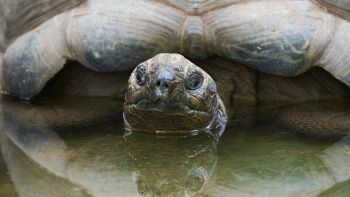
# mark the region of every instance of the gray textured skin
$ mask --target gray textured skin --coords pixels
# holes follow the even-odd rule
[[[237,61],[264,72],[286,76],[294,76],[304,72],[314,66],[320,66],[349,86],[350,80],[348,71],[350,59],[349,52],[350,41],[349,36],[350,26],[349,22],[333,13],[328,13],[325,4],[314,1],[298,0],[279,1],[281,0],[246,1],[236,0],[215,2],[211,0],[207,1],[154,1],[150,2],[145,0],[132,1],[90,0],[77,7],[51,18],[36,28],[20,37],[8,47],[4,56],[4,62],[1,82],[3,91],[20,98],[29,99],[39,93],[49,79],[61,69],[67,59],[77,60],[84,65],[93,70],[103,72],[110,72],[128,69],[160,52],[177,52],[189,57],[200,59],[213,55],[217,55]],[[345,1],[333,6],[346,5]]]
[[[278,123],[284,127],[286,127],[300,133],[305,134],[316,137],[329,138],[336,136],[344,136],[350,134],[350,124],[349,122],[350,118],[349,107],[347,100],[338,100],[335,104],[334,101],[322,101],[314,103],[310,103],[306,102],[288,106],[280,108],[275,115],[274,121]]]

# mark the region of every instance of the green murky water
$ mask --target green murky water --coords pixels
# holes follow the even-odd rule
[[[93,99],[87,100],[71,99],[56,101],[38,101],[33,104],[3,99],[1,103],[1,130],[0,141],[2,157],[0,157],[0,196],[33,196],[37,197],[64,196],[190,196],[350,196],[350,139],[345,132],[329,131],[326,135],[301,133],[280,123],[278,114],[300,109],[329,114],[328,120],[341,120],[340,129],[346,130],[347,113],[350,109],[349,105],[340,102],[310,103],[299,105],[280,104],[257,106],[243,106],[238,109],[223,135],[218,142],[205,135],[193,136],[165,136],[141,134],[133,134],[125,136],[121,109],[122,103],[107,99]],[[312,117],[308,122],[312,123]]]

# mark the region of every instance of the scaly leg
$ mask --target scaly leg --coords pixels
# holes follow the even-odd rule
[[[69,56],[62,27],[63,14],[50,20],[14,41],[6,51],[4,55],[1,77],[2,91],[22,99],[29,99],[38,93],[42,89],[49,79],[61,69]]]

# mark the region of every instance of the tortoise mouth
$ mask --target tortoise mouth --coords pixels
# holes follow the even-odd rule
[[[188,114],[196,112],[199,112],[203,113],[208,114],[208,112],[197,109],[194,108],[182,102],[176,101],[168,101],[160,99],[153,101],[147,98],[144,98],[132,104],[128,104],[128,108],[133,108],[137,110],[148,111],[154,111],[160,113],[167,114],[171,114],[176,115],[174,114],[181,115]]]
[[[172,134],[187,133],[207,127],[213,118],[213,114],[207,112],[192,108],[182,102],[174,101],[170,101],[159,99],[154,101],[148,98],[142,98],[136,102],[129,104],[125,103],[124,108],[124,114],[123,114],[127,127],[135,131],[139,131],[153,133],[163,133]]]

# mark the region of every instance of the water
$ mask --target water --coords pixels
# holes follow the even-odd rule
[[[347,135],[347,123],[349,104],[339,101],[308,103],[294,105],[283,103],[275,103],[258,106],[244,105],[238,109],[223,135],[218,142],[205,135],[191,136],[172,136],[141,134],[133,134],[125,136],[121,110],[122,103],[109,99],[84,99],[72,98],[55,101],[39,100],[33,103],[14,101],[4,98],[1,103],[1,114],[2,120],[0,140],[2,157],[0,157],[0,196],[113,196],[280,196],[350,196],[350,139]],[[313,114],[295,122],[297,126],[288,123],[284,117],[296,111]],[[314,128],[306,127],[313,123],[319,126]]]

